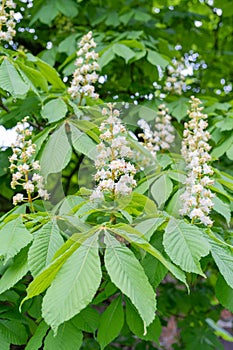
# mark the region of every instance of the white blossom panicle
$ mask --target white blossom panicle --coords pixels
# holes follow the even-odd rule
[[[100,129],[102,133],[100,137],[102,141],[97,147],[99,151],[95,164],[97,171],[94,177],[96,182],[98,183],[91,196],[91,200],[98,199],[104,199],[104,194],[109,194],[112,200],[113,199],[131,194],[132,190],[136,185],[136,181],[133,179],[136,172],[134,165],[129,161],[133,153],[129,146],[125,136],[126,134],[126,129],[119,118],[119,110],[114,109],[114,104],[108,103],[107,108],[103,108],[102,114],[108,118],[101,124]]]
[[[185,192],[181,196],[181,200],[183,204],[183,208],[180,210],[180,214],[189,216],[192,220],[192,222],[198,221],[206,225],[212,225],[213,223],[209,216],[211,209],[214,205],[211,199],[215,196],[208,187],[214,184],[214,180],[209,177],[214,174],[212,168],[209,164],[211,157],[209,153],[211,148],[207,141],[211,138],[209,132],[205,130],[209,124],[206,120],[208,116],[202,113],[203,107],[198,106],[202,103],[199,99],[192,96],[190,101],[191,105],[191,109],[188,113],[190,118],[189,122],[184,124],[184,128],[182,146],[181,152],[186,162],[186,167],[188,171],[186,182]]]
[[[3,41],[8,42],[12,41],[12,40],[16,33],[15,28],[16,24],[14,16],[15,15],[14,10],[16,8],[16,4],[11,0],[0,0],[0,42]]]
[[[31,203],[35,199],[40,197],[45,200],[49,199],[49,195],[44,188],[44,180],[42,176],[36,171],[40,171],[40,166],[39,161],[33,161],[33,155],[36,149],[36,145],[29,139],[32,134],[28,126],[27,119],[28,121],[29,117],[25,117],[22,121],[17,123],[17,129],[16,127],[17,136],[16,141],[12,144],[12,148],[13,154],[9,157],[10,165],[10,170],[12,174],[11,188],[16,190],[16,186],[22,187],[26,194],[21,193],[17,193],[13,198],[13,204],[16,205],[20,202],[27,202]]]
[[[78,98],[82,101],[83,96],[88,96],[96,100],[99,96],[95,91],[94,85],[98,79],[99,75],[96,73],[100,68],[97,62],[99,56],[95,51],[96,44],[92,36],[91,30],[89,33],[83,36],[79,44],[78,43],[79,49],[77,52],[77,58],[75,64],[77,67],[73,74],[73,79],[71,85],[68,89],[68,93],[70,94],[72,98]]]
[[[166,79],[164,90],[169,92],[172,93],[180,95],[183,93],[183,88],[186,86],[185,81],[185,76],[183,73],[187,67],[186,67],[182,61],[177,61],[175,58],[173,61],[173,65],[174,66],[170,65],[167,67],[168,73],[168,75]]]
[[[171,117],[168,113],[168,110],[164,104],[161,104],[155,120],[154,130],[152,130],[149,124],[145,120],[141,119],[138,122],[138,124],[143,131],[144,132],[138,135],[143,138],[143,144],[151,153],[154,158],[156,157],[156,153],[161,150],[168,150],[173,142],[175,137],[173,134],[174,132],[174,128],[171,123]]]

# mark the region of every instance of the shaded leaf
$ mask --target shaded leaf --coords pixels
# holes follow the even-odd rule
[[[72,350],[76,350],[80,349],[82,342],[82,333],[77,327],[72,321],[65,322],[63,325],[62,324],[59,328],[56,335],[55,336],[52,330],[50,330],[44,342],[44,346],[43,349],[46,350],[68,350],[66,349]]]
[[[233,312],[233,288],[230,287],[226,282],[222,276],[220,275],[217,280],[215,288],[216,296],[220,303],[226,308],[232,312]]]
[[[98,331],[97,339],[101,347],[101,349],[103,349],[112,341],[118,336],[123,326],[124,322],[124,316],[122,304],[122,296],[120,295],[115,299],[113,300],[103,313],[100,318],[100,321]]]
[[[25,350],[39,350],[43,344],[43,340],[49,328],[49,327],[43,320],[37,327],[35,332],[28,342],[26,347]]]
[[[144,334],[143,323],[136,309],[128,299],[126,299],[126,320],[129,327],[133,334],[134,334],[141,339],[148,341],[154,341],[159,344],[159,337],[161,333],[162,329],[158,316],[157,318],[156,316],[152,323],[148,326],[146,335]]]

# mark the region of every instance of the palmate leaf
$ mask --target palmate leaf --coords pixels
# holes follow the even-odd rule
[[[61,246],[64,242],[59,229],[55,220],[49,222],[40,229],[35,232],[35,237],[32,245],[29,250],[28,261],[30,270],[33,276],[35,276],[45,267],[51,262],[53,257],[55,253]]]
[[[63,325],[60,326],[56,335],[55,336],[52,330],[49,331],[49,332],[45,339],[44,344],[44,350],[77,350],[79,349],[82,343],[82,333],[78,328],[72,321],[65,322]]]
[[[12,287],[27,273],[28,269],[28,260],[27,262],[29,248],[25,247],[16,255],[13,261],[11,266],[7,269],[3,275],[0,280],[0,294],[4,292]]]
[[[99,326],[98,332],[97,339],[102,349],[119,335],[124,323],[124,316],[122,302],[122,296],[120,295],[115,299],[114,299],[101,316]]]
[[[45,320],[52,328],[56,332],[60,324],[70,319],[77,314],[89,304],[93,298],[101,282],[101,270],[100,259],[98,253],[98,233],[97,233],[91,237],[67,259],[53,281],[51,285],[48,289],[42,303],[42,314]]]
[[[165,230],[164,238],[163,242],[166,252],[174,263],[180,266],[184,271],[200,274],[204,276],[199,262],[202,257],[208,255],[210,248],[208,241],[203,235],[202,231],[195,226],[187,223],[183,221],[171,218]]]
[[[185,275],[183,271],[175,265],[169,261],[162,255],[160,251],[155,248],[143,237],[142,233],[136,230],[128,225],[124,224],[119,224],[114,227],[109,228],[107,229],[118,235],[122,237],[127,241],[142,249],[150,254],[160,261],[175,277],[184,283],[187,287],[188,288]]]
[[[0,230],[0,256],[2,255],[4,258],[4,263],[6,263],[9,259],[13,257],[24,247],[28,245],[31,241],[33,237],[32,236],[26,228],[22,221],[22,220],[21,216],[17,216],[19,217],[14,220],[10,221],[3,226]]]
[[[105,265],[108,273],[112,281],[122,292],[124,294],[129,297],[135,307],[136,307],[143,322],[144,328],[144,333],[146,333],[146,328],[153,320],[155,316],[156,304],[155,294],[141,265],[130,249],[122,245],[110,234],[106,230],[104,240],[106,245],[105,258]]]

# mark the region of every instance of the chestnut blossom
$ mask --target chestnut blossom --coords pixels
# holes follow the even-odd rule
[[[16,33],[15,29],[16,23],[14,17],[15,13],[14,12],[15,7],[16,9],[16,4],[11,0],[3,1],[5,0],[0,0],[0,42],[2,41],[9,42],[12,40]]]
[[[17,129],[16,127],[17,136],[16,141],[12,144],[12,148],[13,154],[9,158],[10,163],[10,168],[12,175],[11,188],[16,190],[16,187],[21,187],[27,194],[17,193],[13,198],[13,204],[16,205],[21,202],[31,202],[35,199],[40,197],[45,200],[49,199],[49,195],[44,188],[44,180],[42,176],[35,171],[41,170],[40,169],[39,161],[33,161],[33,156],[36,150],[36,146],[29,138],[32,134],[28,126],[27,121],[29,117],[25,117],[21,122],[17,123]],[[36,192],[38,193],[36,196]]]
[[[100,70],[98,62],[97,64],[98,55],[95,51],[96,44],[92,36],[91,30],[89,33],[83,36],[79,44],[78,43],[79,49],[77,52],[77,58],[75,64],[77,67],[73,74],[73,80],[71,81],[71,85],[68,89],[68,93],[70,94],[72,98],[78,98],[82,99],[83,96],[88,96],[95,99],[99,97],[95,90],[94,85],[98,79],[99,75],[96,72],[96,70]]]
[[[109,117],[100,125],[100,130],[102,133],[100,137],[102,141],[97,147],[98,151],[98,155],[95,164],[97,171],[94,177],[96,182],[98,183],[91,196],[91,200],[98,199],[104,199],[104,194],[110,194],[111,199],[131,194],[132,190],[136,185],[136,181],[133,179],[136,172],[134,165],[130,163],[129,159],[132,157],[132,151],[129,146],[126,137],[126,129],[119,118],[119,111],[114,108],[114,104],[108,103],[107,108],[103,108],[102,113],[103,115]]]
[[[184,207],[180,210],[180,214],[189,216],[193,222],[197,220],[206,225],[212,225],[213,221],[209,218],[209,214],[214,204],[211,199],[215,196],[208,187],[214,184],[214,180],[209,177],[213,174],[213,170],[209,164],[211,157],[209,152],[211,148],[207,141],[211,138],[209,132],[205,130],[209,124],[206,120],[208,116],[202,113],[203,107],[199,107],[201,101],[193,96],[192,96],[190,101],[191,105],[191,109],[188,113],[190,118],[189,122],[184,124],[184,128],[182,146],[181,152],[186,162],[186,167],[188,171],[186,182],[185,192],[180,197]]]
[[[169,65],[167,68],[168,72],[168,75],[166,79],[164,90],[174,94],[181,95],[183,92],[184,87],[186,86],[185,81],[185,76],[183,73],[187,68],[182,61],[177,61],[175,58],[173,61],[173,65]]]
[[[154,158],[156,157],[156,152],[163,150],[168,150],[173,142],[175,137],[173,134],[174,132],[174,128],[171,123],[171,117],[168,113],[168,110],[164,104],[162,104],[157,108],[159,108],[156,119],[155,118],[154,130],[152,130],[149,124],[145,120],[141,119],[138,121],[138,125],[139,125],[143,132],[138,135],[143,138],[143,144],[151,153]]]

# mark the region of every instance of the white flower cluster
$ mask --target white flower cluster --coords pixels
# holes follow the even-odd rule
[[[73,75],[73,79],[71,85],[68,89],[68,93],[70,94],[73,99],[79,97],[81,101],[84,95],[96,99],[99,97],[97,93],[95,93],[95,89],[93,85],[97,81],[99,76],[95,71],[100,69],[98,62],[97,64],[98,54],[93,49],[97,46],[92,36],[91,30],[89,33],[83,36],[79,44],[79,49],[77,52],[77,57],[75,64],[77,67]]]
[[[158,107],[159,109],[155,121],[154,132],[150,126],[145,120],[141,119],[138,122],[138,124],[143,131],[143,133],[140,133],[138,136],[143,138],[143,144],[151,153],[154,158],[156,157],[156,152],[162,150],[168,150],[173,142],[175,137],[173,134],[174,132],[174,128],[171,123],[171,117],[168,113],[168,110],[164,104],[162,104]]]
[[[27,198],[21,193],[17,193],[13,198],[13,204],[16,205],[20,202],[24,201],[29,202],[40,197],[45,200],[49,199],[49,195],[44,188],[44,178],[37,172],[40,170],[40,166],[39,161],[33,161],[32,157],[35,152],[36,147],[29,138],[32,134],[28,127],[27,121],[29,117],[25,117],[22,121],[17,123],[17,129],[16,127],[17,136],[16,140],[12,146],[13,155],[9,157],[10,165],[10,169],[12,174],[11,188],[15,190],[16,186],[20,186],[27,192]],[[35,192],[39,193],[33,198]]]
[[[168,75],[165,84],[164,90],[175,94],[181,95],[183,92],[183,87],[186,86],[185,81],[185,76],[183,73],[186,68],[186,66],[181,62],[174,59],[173,62],[173,66],[170,65],[167,67],[168,71]]]
[[[15,7],[16,9],[16,4],[11,0],[0,0],[0,42],[3,41],[9,42],[12,40],[16,33],[15,29],[16,23],[14,17],[15,13],[14,12]],[[5,10],[9,9],[9,12]]]
[[[104,198],[104,193],[109,194],[112,200],[118,197],[129,195],[136,184],[134,177],[136,170],[133,164],[128,161],[132,156],[132,151],[129,146],[125,136],[126,132],[126,129],[119,118],[119,110],[114,109],[114,104],[108,103],[107,108],[103,108],[102,114],[109,117],[100,125],[101,136],[100,134],[101,143],[97,146],[99,153],[95,162],[95,165],[97,172],[94,177],[98,184],[91,196],[91,200]]]
[[[197,220],[206,225],[212,225],[213,221],[209,218],[209,214],[213,205],[212,199],[214,195],[208,187],[211,186],[215,181],[209,177],[214,173],[209,163],[211,159],[209,152],[211,148],[207,141],[211,138],[209,132],[205,130],[208,125],[207,120],[207,115],[202,113],[203,107],[198,106],[202,103],[199,99],[192,96],[190,101],[191,105],[191,111],[188,111],[190,121],[184,125],[183,139],[181,152],[186,162],[186,166],[188,171],[185,191],[181,196],[181,200],[183,204],[183,208],[180,210],[180,214],[189,216],[193,222]]]

